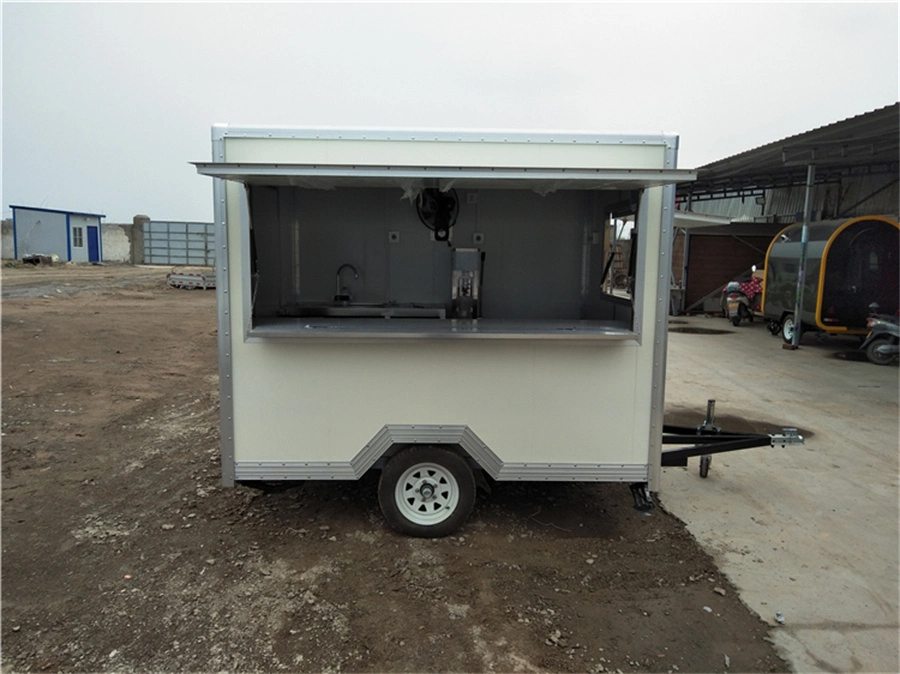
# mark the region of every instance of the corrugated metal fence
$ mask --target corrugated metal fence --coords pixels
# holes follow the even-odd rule
[[[145,264],[155,264],[201,266],[215,266],[215,231],[213,223],[187,222],[147,221],[143,227],[143,245],[144,249],[143,260]]]

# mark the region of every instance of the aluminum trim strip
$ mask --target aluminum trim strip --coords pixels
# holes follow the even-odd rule
[[[648,480],[648,469],[647,465],[611,464],[527,464],[504,464],[498,474],[490,476],[499,481],[554,481],[577,482],[643,482]],[[236,462],[235,467],[235,480],[354,480],[359,478],[358,470],[352,466],[352,462]],[[491,470],[479,462],[483,469],[490,474]],[[430,441],[423,444],[440,444]]]
[[[352,469],[357,477],[361,477],[372,465],[387,452],[394,443],[389,429],[386,425],[376,434],[350,462]]]
[[[672,272],[672,251],[673,243],[675,186],[664,187],[662,223],[660,234],[660,258],[657,282],[656,299],[656,309],[653,351],[653,365],[651,399],[649,450],[648,458],[649,466],[648,487],[651,492],[659,491],[661,480],[662,437],[664,421],[665,393],[665,380],[667,361],[668,324],[670,285],[669,278]]]
[[[583,482],[643,482],[648,480],[648,466],[644,464],[542,464],[520,464],[504,464],[499,476],[495,478],[499,481],[560,481]]]
[[[675,186],[666,186],[663,190],[663,209],[660,236],[660,265],[657,281],[656,304],[656,324],[654,332],[653,361],[648,467],[648,487],[651,492],[658,492],[661,485],[662,438],[664,423],[665,399],[665,386],[667,363],[668,321],[670,298],[670,279],[672,272],[672,253],[675,228]],[[675,169],[677,165],[678,138],[666,151],[666,169]]]
[[[235,480],[270,480],[274,481],[285,480],[354,480],[359,478],[349,462],[235,462]]]
[[[234,404],[233,395],[230,312],[229,293],[229,269],[226,200],[226,181],[216,179],[213,184],[214,202],[214,215],[216,255],[217,333],[219,369],[220,433],[220,445],[222,480],[223,486],[233,486],[236,477],[234,431]],[[212,137],[212,156],[215,161],[224,161],[224,138],[217,128],[213,126]]]
[[[443,444],[459,445],[492,477],[496,478],[503,464],[499,457],[466,425],[385,425],[350,462],[357,476],[362,476],[392,445]]]
[[[385,425],[350,462],[237,462],[236,473],[238,479],[276,480],[313,479],[357,479],[363,476],[388,449],[395,445],[459,445],[484,470],[494,479],[501,481],[531,480],[535,481],[636,482],[647,481],[649,468],[644,464],[543,463],[504,463],[467,425]]]

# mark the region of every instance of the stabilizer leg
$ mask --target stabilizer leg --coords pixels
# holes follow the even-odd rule
[[[635,483],[630,486],[631,491],[634,501],[634,508],[639,511],[644,512],[652,510],[655,506],[646,482]]]

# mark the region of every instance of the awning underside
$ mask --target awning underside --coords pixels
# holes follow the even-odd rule
[[[696,180],[696,172],[688,170],[620,169],[499,168],[362,166],[325,166],[319,165],[194,162],[199,174],[238,182],[248,185],[294,186],[310,189],[331,190],[340,187],[395,187],[403,190],[405,196],[412,196],[427,188],[437,188],[443,191],[454,189],[528,189],[544,195],[559,190],[631,190],[686,182]]]

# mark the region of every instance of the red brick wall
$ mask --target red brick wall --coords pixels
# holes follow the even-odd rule
[[[698,301],[717,288],[734,279],[755,264],[760,270],[764,267],[765,253],[771,241],[771,237],[743,236],[739,239],[725,235],[701,235],[691,234],[689,242],[689,263],[687,275],[686,307]],[[678,279],[678,269],[675,273]]]

